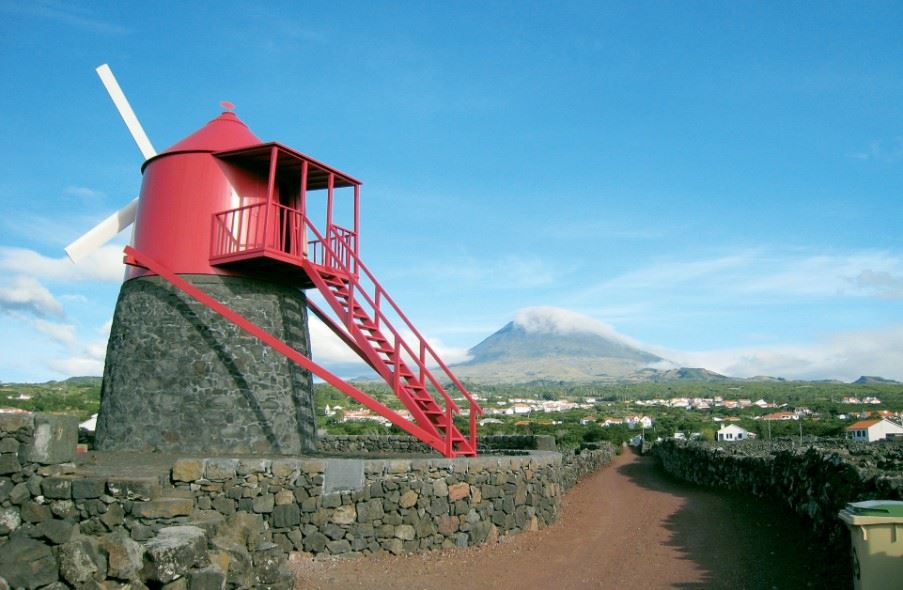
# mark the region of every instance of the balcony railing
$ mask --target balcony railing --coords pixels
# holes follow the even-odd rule
[[[259,203],[221,212],[214,215],[211,248],[211,261],[248,258],[255,254],[262,256],[277,254],[281,257],[295,258],[299,262],[306,257],[315,264],[337,269],[348,269],[354,261],[353,251],[357,246],[357,237],[352,230],[333,225],[331,232],[327,230],[329,247],[324,248],[324,238],[309,219],[305,219],[300,211],[275,203]]]

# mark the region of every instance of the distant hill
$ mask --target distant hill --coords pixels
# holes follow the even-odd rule
[[[892,380],[877,376],[861,376],[856,380],[851,383],[856,384],[900,384],[899,381]]]
[[[581,326],[579,316],[556,317],[553,311],[543,312],[539,310],[535,314],[546,313],[553,315],[542,317],[535,315],[510,322],[471,349],[469,361],[453,366],[457,377],[473,382],[489,383],[588,382],[651,380],[664,372],[652,367],[669,367],[674,366],[661,357],[636,347],[603,326],[588,320]]]
[[[709,382],[718,381],[732,381],[734,379],[703,368],[681,368],[664,370],[660,370],[652,368],[646,368],[638,371],[627,380],[638,381],[658,382],[681,381]]]

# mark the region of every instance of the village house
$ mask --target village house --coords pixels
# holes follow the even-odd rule
[[[795,413],[791,412],[775,412],[761,416],[760,420],[774,421],[795,420],[799,420],[799,415]]]
[[[871,419],[858,421],[846,428],[847,437],[852,440],[864,442],[873,442],[886,439],[890,435],[896,435],[903,436],[903,426],[884,418]]]
[[[723,427],[717,431],[717,440],[720,442],[732,442],[745,440],[750,437],[750,433],[745,429],[734,424],[731,424]]]

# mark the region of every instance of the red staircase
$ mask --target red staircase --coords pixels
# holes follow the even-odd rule
[[[308,229],[317,239],[309,243],[307,256],[302,259],[302,266],[341,323],[335,322],[312,302],[311,309],[371,367],[380,375],[411,414],[418,426],[442,440],[444,444],[443,455],[476,455],[476,416],[483,413],[478,404],[413,325],[356,254],[350,242],[348,230],[335,226],[330,227],[326,240],[308,220]],[[462,411],[427,364],[436,366],[469,403],[470,433],[466,438],[454,424],[452,417]],[[414,346],[410,344],[389,318],[395,316]],[[436,393],[444,403],[444,409],[433,397]]]

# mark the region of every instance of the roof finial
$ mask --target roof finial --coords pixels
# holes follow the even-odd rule
[[[220,105],[225,111],[229,112],[233,112],[235,108],[234,104],[228,101],[222,101],[221,100]]]

